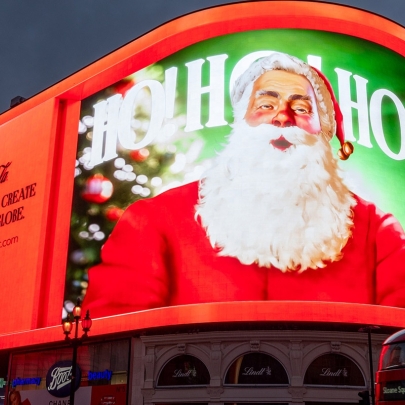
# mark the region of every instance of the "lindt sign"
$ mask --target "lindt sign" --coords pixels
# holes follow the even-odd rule
[[[243,376],[262,376],[264,375],[271,376],[271,369],[269,366],[260,368],[261,369],[256,369],[253,367],[248,367],[250,366],[246,367],[245,367],[243,372],[240,374]]]
[[[66,397],[70,395],[70,388],[72,377],[72,361],[61,361],[54,364],[48,371],[46,378],[46,386],[49,393],[54,396],[59,398]],[[77,390],[80,385],[81,377],[81,372],[80,368],[76,365],[76,373],[75,390]]]
[[[176,369],[173,374],[172,376],[173,378],[190,377],[195,377],[197,376],[197,372],[194,367],[193,369],[191,369],[184,371],[181,369]]]

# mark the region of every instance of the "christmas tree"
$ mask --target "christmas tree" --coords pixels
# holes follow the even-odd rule
[[[164,72],[162,67],[155,64],[115,84],[83,101],[79,123],[78,148],[75,172],[74,195],[73,199],[65,297],[63,318],[72,310],[77,297],[83,298],[88,284],[88,269],[100,262],[100,250],[126,208],[131,204],[139,200],[152,197],[168,189],[199,178],[201,174],[209,165],[209,161],[199,162],[200,153],[204,145],[202,137],[197,133],[185,133],[184,102],[177,97],[174,117],[163,124],[171,124],[172,130],[169,134],[163,130],[150,145],[137,150],[128,150],[117,145],[117,157],[94,167],[90,165],[90,159],[94,110],[93,106],[97,103],[119,93],[123,95],[137,83],[146,79],[152,79],[163,82]],[[150,94],[145,89],[135,103],[131,125],[137,135],[136,141],[142,138],[148,130],[150,115]]]

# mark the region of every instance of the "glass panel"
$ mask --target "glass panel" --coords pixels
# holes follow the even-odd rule
[[[401,343],[397,343],[392,345],[384,346],[382,356],[382,369],[397,368],[405,367],[405,342]]]
[[[289,380],[285,370],[281,363],[271,356],[263,353],[249,353],[238,358],[229,368],[225,378],[225,384],[251,385],[262,384],[274,384],[278,385],[283,384],[289,384]]]
[[[78,364],[82,372],[81,386],[109,385],[120,384],[127,384],[129,345],[129,340],[125,340],[78,347]],[[39,352],[27,353],[14,355],[12,359],[11,375],[11,381],[15,380],[17,390],[46,389],[46,376],[49,369],[56,363],[60,361],[72,359],[72,348],[61,348]],[[32,379],[33,384],[17,384],[23,380],[28,379]],[[39,384],[34,383],[34,379],[39,379]]]
[[[357,386],[365,387],[365,381],[361,371],[357,365],[351,360],[345,356],[338,354],[326,354],[315,359],[307,369],[304,380],[304,384],[313,385],[334,385]]]
[[[209,385],[210,381],[210,375],[204,363],[196,357],[188,355],[180,355],[169,361],[163,368],[158,379],[157,386],[168,386],[191,385]]]

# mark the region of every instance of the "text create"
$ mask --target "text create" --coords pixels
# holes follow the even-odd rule
[[[36,183],[33,183],[26,186],[17,189],[12,192],[4,194],[1,199],[0,202],[1,207],[6,208],[30,198],[36,197]],[[0,212],[0,228],[22,220],[26,217],[23,215],[24,205],[16,208],[12,208],[5,212]]]
[[[32,183],[32,184],[26,186],[18,189],[10,193],[5,194],[2,198],[1,201],[1,206],[4,208],[11,205],[15,204],[23,200],[34,197],[36,194],[36,183]]]

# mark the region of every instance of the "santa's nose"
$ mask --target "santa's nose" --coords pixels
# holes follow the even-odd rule
[[[277,114],[273,117],[272,124],[277,127],[290,127],[294,125],[294,116],[292,111],[289,106],[283,106],[277,113]]]

